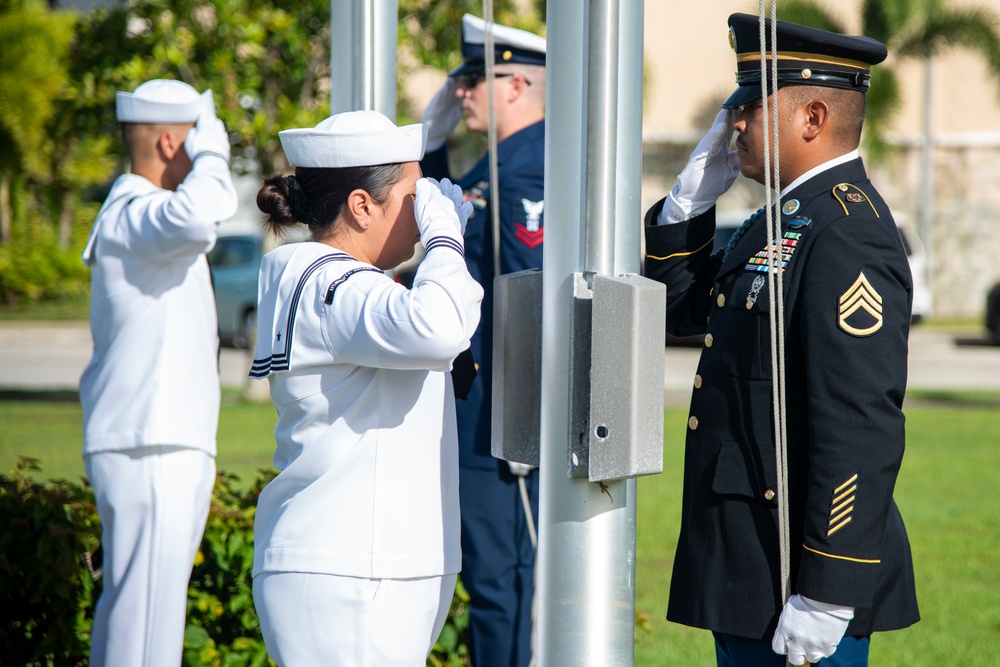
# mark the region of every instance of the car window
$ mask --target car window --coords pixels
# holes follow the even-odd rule
[[[249,264],[255,262],[256,244],[255,240],[244,238],[219,238],[215,247],[208,255],[209,264],[216,268],[231,267]]]

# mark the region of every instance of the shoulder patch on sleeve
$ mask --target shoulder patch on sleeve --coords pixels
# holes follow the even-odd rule
[[[521,212],[515,212],[515,238],[532,250],[542,244],[544,236],[544,229],[542,219],[544,208],[544,200],[534,201],[521,197],[520,202],[523,209],[524,225],[517,219],[521,217]]]
[[[859,188],[855,185],[850,183],[840,183],[831,190],[834,197],[841,205],[846,216],[851,214],[851,208],[849,205],[865,203],[869,206],[877,218],[880,217],[878,212],[866,194]]]
[[[868,280],[864,273],[860,271],[855,281],[839,298],[838,324],[842,330],[851,335],[862,337],[871,335],[877,332],[883,325],[883,300],[881,296]]]

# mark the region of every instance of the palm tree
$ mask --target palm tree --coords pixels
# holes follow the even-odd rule
[[[947,0],[863,0],[861,8],[861,33],[885,43],[890,53],[890,63],[873,69],[871,88],[868,94],[868,111],[864,144],[871,161],[884,160],[891,151],[885,137],[892,119],[901,106],[900,84],[893,65],[907,60],[920,59],[928,63],[933,56],[953,47],[965,48],[982,56],[994,77],[1000,83],[1000,17],[988,9],[972,7],[951,8],[947,6]],[[788,0],[780,5],[779,18],[801,24],[840,33],[850,32],[831,14],[813,0]]]

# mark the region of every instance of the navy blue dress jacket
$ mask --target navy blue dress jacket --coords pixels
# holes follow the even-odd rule
[[[798,186],[783,198],[780,244],[783,264],[786,400],[791,549],[791,591],[824,602],[856,607],[848,636],[906,627],[919,619],[909,541],[892,494],[904,451],[904,399],[912,285],[908,262],[890,211],[868,179],[860,158],[828,169]],[[767,218],[759,212],[745,223],[728,249],[712,253],[715,209],[684,223],[656,226],[662,200],[646,214],[646,275],[667,284],[667,331],[678,336],[708,332],[694,383],[686,440],[682,518],[667,615],[671,621],[744,637],[771,639],[781,610],[775,448],[772,401],[770,309],[766,270]]]
[[[465,232],[465,255],[470,274],[484,287],[481,322],[472,339],[470,349],[479,368],[466,401],[457,401],[457,411],[461,467],[495,469],[499,461],[491,455],[492,348],[493,338],[493,295],[492,282],[495,275],[492,230],[492,206],[499,205],[501,274],[541,267],[544,229],[544,121],[539,121],[508,137],[497,146],[499,201],[495,201],[490,183],[488,156],[484,156],[458,183],[475,207]],[[439,178],[448,177],[447,150],[443,148],[425,156],[421,164],[425,176]],[[525,343],[541,345],[539,340]]]

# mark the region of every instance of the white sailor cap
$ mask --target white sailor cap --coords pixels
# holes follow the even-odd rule
[[[368,166],[419,161],[423,157],[425,148],[424,127],[421,123],[398,127],[388,118],[379,112],[371,110],[343,112],[329,117],[313,128],[291,129],[279,132],[279,138],[289,164],[294,167],[325,168],[335,168]]]
[[[118,91],[116,97],[116,114],[118,122],[177,124],[194,123],[203,111],[215,116],[214,98],[210,89],[200,94],[188,84],[174,80],[155,79],[146,82],[137,87],[133,93]]]
[[[545,66],[546,58],[546,39],[530,32],[493,23],[492,30],[495,55],[494,60],[496,64],[512,63]],[[463,35],[461,49],[464,63],[448,75],[454,77],[467,73],[482,72],[485,67],[485,35],[487,23],[484,19],[466,13],[463,17]]]

